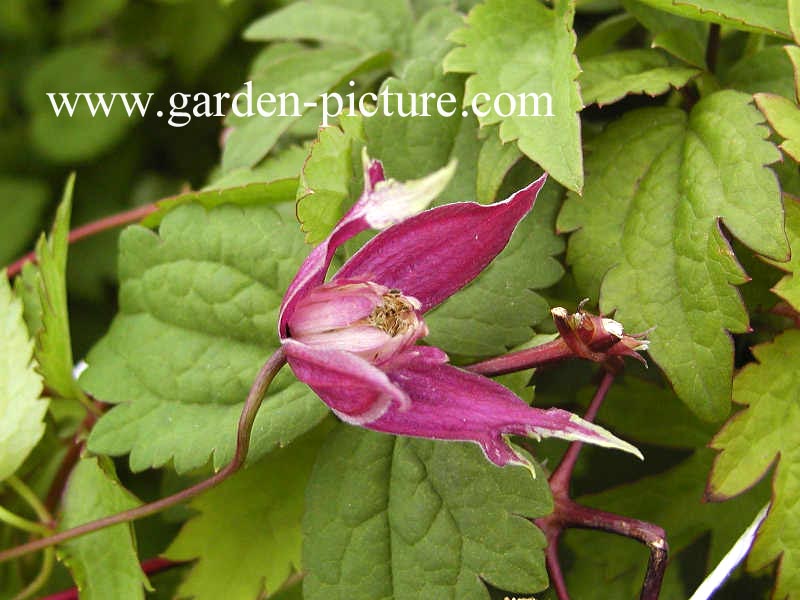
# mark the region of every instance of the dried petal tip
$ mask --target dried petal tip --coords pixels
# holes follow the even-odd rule
[[[447,187],[455,172],[457,162],[453,160],[441,169],[421,179],[399,182],[392,179],[385,180],[380,162],[369,159],[364,151],[363,155],[365,174],[365,191],[368,197],[363,208],[363,215],[369,226],[375,229],[383,229],[400,222],[422,211]]]
[[[576,435],[575,441],[585,441],[599,446],[616,449],[632,454],[641,460],[644,460],[642,453],[633,445],[615,436],[605,429],[595,424],[585,420],[574,414],[570,417],[571,422],[575,424]]]
[[[602,318],[602,324],[605,331],[614,336],[618,338],[622,337],[624,333],[623,325],[615,320],[607,318]]]

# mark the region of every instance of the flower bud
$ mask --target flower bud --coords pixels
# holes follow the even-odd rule
[[[346,281],[326,284],[314,289],[298,303],[287,324],[289,337],[309,346],[346,351],[357,355],[374,364],[385,363],[427,334],[428,330],[419,313],[420,303],[414,298],[373,282]]]

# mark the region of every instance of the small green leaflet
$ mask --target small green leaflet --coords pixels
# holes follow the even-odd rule
[[[22,303],[13,296],[5,270],[0,270],[0,483],[15,472],[42,437],[45,427],[43,420],[48,404],[47,399],[41,399],[42,381],[33,361],[33,345],[22,317]]]
[[[288,447],[272,453],[193,501],[189,506],[200,514],[186,523],[165,554],[167,558],[180,561],[199,559],[179,588],[179,597],[191,597],[197,600],[218,600],[222,598],[256,598],[265,592],[274,593],[292,573],[300,569],[302,537],[301,532],[305,488],[326,427],[297,440]]]
[[[477,201],[484,203],[491,203],[498,199],[497,194],[508,172],[521,159],[521,154],[517,146],[513,143],[504,143],[499,139],[497,126],[483,130],[486,134],[480,147],[476,169],[475,196]]]
[[[800,161],[800,108],[793,102],[784,97],[773,94],[759,93],[754,96],[757,105],[777,134],[784,138],[784,142],[779,146],[783,151],[796,161]]]
[[[772,291],[793,306],[796,310],[800,311],[800,201],[794,198],[784,196],[784,203],[786,214],[786,230],[792,252],[791,260],[787,263],[770,261],[773,265],[789,273],[775,285]]]
[[[73,376],[73,358],[70,338],[66,283],[66,272],[69,231],[75,175],[68,179],[49,239],[42,234],[36,246],[37,266],[30,263],[25,265],[20,285],[28,288],[21,296],[35,295],[33,302],[26,302],[26,310],[35,313],[25,317],[28,323],[39,325],[35,331],[36,345],[35,354],[40,372],[44,377],[45,385],[60,397],[88,402]]]
[[[125,522],[72,540],[58,547],[59,556],[70,569],[80,592],[80,600],[144,600],[144,588],[150,589],[149,583],[139,564],[131,525]],[[75,467],[68,481],[62,503],[61,529],[65,530],[96,519],[136,507],[141,503],[129,492],[123,488],[117,479],[111,461],[106,458],[82,458]]]
[[[295,220],[293,202],[266,206],[226,204],[209,209],[197,204],[181,205],[165,216],[157,233],[137,225],[124,230],[120,239],[120,310],[106,336],[88,354],[89,367],[81,381],[96,397],[119,405],[103,416],[93,429],[88,446],[95,452],[114,455],[129,453],[133,471],[162,466],[172,460],[178,473],[201,467],[212,457],[216,468],[227,463],[233,455],[236,427],[243,403],[259,368],[278,346],[276,323],[281,298],[307,251]],[[298,383],[285,368],[272,384],[254,425],[250,458],[255,459],[310,429],[327,414],[327,409],[305,385]]]
[[[788,253],[780,194],[774,174],[766,166],[781,157],[775,147],[765,139],[769,132],[761,123],[761,115],[750,103],[750,95],[724,90],[708,96],[695,105],[690,115],[672,108],[650,108],[630,112],[593,141],[593,151],[587,163],[587,186],[583,198],[572,195],[565,204],[558,222],[559,230],[577,230],[570,238],[567,259],[585,296],[599,299],[604,314],[616,308],[616,318],[631,331],[642,331],[652,327],[650,355],[665,371],[679,396],[702,418],[714,421],[725,417],[729,409],[732,374],[732,343],[726,331],[742,332],[749,323],[739,295],[730,285],[744,283],[744,275],[718,225],[720,216],[731,233],[755,251],[777,260],[786,260]]]
[[[583,71],[579,79],[584,102],[588,105],[596,102],[600,106],[613,103],[630,94],[644,94],[655,96],[665,93],[671,89],[683,87],[689,80],[700,73],[698,69],[670,65],[665,55],[655,50],[641,49],[609,53],[585,61],[581,64]]]
[[[306,235],[306,242],[312,244],[318,243],[325,239],[338,221],[343,216],[348,198],[356,193],[351,184],[356,175],[360,175],[360,154],[354,151],[362,147],[364,135],[361,118],[340,117],[340,125],[321,129],[318,138],[312,145],[306,161],[302,167],[300,185],[297,191],[297,216]]]
[[[773,503],[766,520],[762,524],[748,558],[748,569],[758,570],[778,559],[780,563],[774,597],[791,599],[800,598],[800,516],[796,509],[800,486],[800,376],[796,367],[800,349],[800,330],[789,330],[768,343],[754,347],[752,351],[757,361],[744,367],[734,381],[734,401],[747,407],[735,415],[712,441],[712,447],[721,451],[714,464],[709,481],[709,492],[712,497],[724,499],[740,494],[760,480],[775,462],[776,466],[772,477]]]
[[[539,3],[526,0],[490,0],[473,8],[467,19],[467,26],[452,33],[449,39],[463,46],[450,52],[444,62],[445,70],[472,74],[467,81],[464,102],[467,107],[480,92],[493,100],[478,102],[479,109],[490,112],[484,117],[479,117],[482,126],[500,123],[500,139],[504,142],[516,140],[521,151],[568,188],[579,192],[583,186],[583,169],[579,113],[582,104],[576,80],[580,71],[574,55],[575,35],[572,29],[575,2],[558,0],[552,10]],[[513,116],[501,117],[491,104],[501,93],[513,95],[517,100],[519,94],[539,94],[539,115],[546,115],[546,93],[551,96],[553,117],[519,116],[519,105]],[[533,114],[533,100],[529,98],[526,113]],[[507,101],[499,112],[509,114]]]
[[[525,596],[546,588],[548,580],[544,565],[544,535],[529,520],[552,511],[551,497],[543,471],[534,480],[526,469],[510,467],[500,469],[488,463],[473,443],[439,442],[386,435],[339,424],[321,450],[306,494],[307,508],[303,522],[304,540],[304,597],[308,600],[351,600],[445,598],[464,600],[489,600],[489,594],[482,581]]]
[[[747,31],[776,35],[791,38],[789,19],[786,2],[781,0],[639,0],[642,2],[659,9],[691,19],[716,23]]]

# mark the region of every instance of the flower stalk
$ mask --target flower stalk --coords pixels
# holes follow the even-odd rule
[[[108,527],[146,517],[188,500],[214,487],[237,472],[244,464],[248,453],[253,424],[264,397],[272,381],[279,371],[287,363],[283,348],[279,348],[261,368],[251,388],[245,403],[238,423],[236,449],[232,460],[213,476],[177,493],[123,512],[117,513],[0,552],[0,563],[16,558],[35,551],[44,549]]]

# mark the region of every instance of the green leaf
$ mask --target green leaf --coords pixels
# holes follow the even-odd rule
[[[710,543],[706,564],[700,567],[703,572],[715,566],[759,511],[770,492],[764,485],[740,498],[722,504],[703,502],[705,478],[712,461],[712,452],[699,448],[692,456],[667,472],[643,478],[631,484],[621,486],[596,494],[580,497],[577,502],[603,510],[643,520],[663,527],[667,532],[671,561],[666,573],[675,576],[681,561],[675,556],[695,541],[710,533]],[[567,573],[567,585],[573,597],[590,600],[606,600],[610,598],[635,598],[640,593],[649,554],[644,546],[632,540],[602,532],[571,530],[564,537],[565,544],[573,557],[573,566]],[[679,590],[661,594],[662,600],[684,600],[692,592],[677,586]]]
[[[420,58],[408,62],[402,78],[388,78],[382,84],[380,93],[403,94],[403,105],[399,104],[396,97],[392,95],[385,104],[391,114],[379,113],[363,122],[370,155],[383,161],[387,173],[399,180],[416,179],[443,167],[453,158],[460,158],[470,140],[459,139],[463,129],[466,136],[471,137],[471,149],[476,153],[474,157],[459,161],[457,179],[466,173],[471,179],[472,189],[467,197],[460,196],[458,200],[474,200],[474,173],[469,171],[477,155],[478,144],[476,128],[472,127],[473,119],[449,118],[438,113],[435,100],[429,102],[426,111],[430,116],[404,117],[400,113],[410,114],[411,107],[410,102],[411,95],[421,98],[423,94],[436,94],[436,99],[450,93],[455,100],[450,109],[459,105],[463,88],[463,76],[444,74],[440,63],[426,58]],[[442,197],[452,197],[455,184],[451,184]],[[420,114],[425,110],[422,101],[418,99],[416,109]]]
[[[707,63],[705,58],[709,25],[666,13],[646,5],[647,0],[621,0],[621,4],[631,14],[653,35],[652,45],[663,49],[674,56],[696,67],[705,68]]]
[[[632,111],[595,139],[591,157],[587,162],[587,188],[582,198],[572,195],[565,204],[558,223],[560,230],[577,230],[569,240],[568,258],[583,294],[599,299],[604,314],[616,308],[616,317],[631,332],[656,327],[651,336],[650,356],[664,369],[679,396],[703,419],[719,420],[728,413],[732,374],[732,343],[726,331],[742,332],[748,327],[747,315],[737,292],[730,285],[744,283],[744,276],[717,223],[721,217],[728,229],[751,249],[781,261],[787,254],[780,195],[774,174],[764,166],[780,158],[774,146],[765,140],[768,132],[747,95],[729,90],[711,94],[696,104],[688,118],[682,111],[665,107]]]
[[[5,270],[0,270],[0,483],[14,473],[42,437],[45,427],[43,420],[49,402],[40,398],[43,388],[41,378],[35,369],[33,358],[33,343],[28,334],[22,315],[22,303],[12,295]]]
[[[503,144],[498,135],[497,128],[493,127],[488,132],[480,148],[476,170],[476,199],[482,203],[491,203],[497,199],[497,194],[507,174],[513,165],[519,161],[521,154],[517,146],[512,143]]]
[[[378,114],[363,121],[370,156],[383,160],[387,173],[398,180],[411,180],[441,168],[455,159],[457,163],[456,173],[435,204],[457,201],[476,201],[476,171],[480,145],[477,119],[472,116],[461,118],[445,117],[436,110],[434,100],[428,103],[429,117],[409,118],[398,115],[400,107],[395,97],[391,96],[388,102],[392,115]],[[384,81],[381,90],[394,93],[417,94],[435,93],[440,98],[455,99],[453,105],[443,104],[444,110],[451,110],[460,105],[463,92],[463,77],[445,74],[439,61],[427,56],[407,61],[401,78],[390,78]],[[407,95],[402,111],[410,111]],[[419,100],[417,110],[423,112],[423,102]]]
[[[790,94],[786,97],[796,100],[800,99],[800,47],[792,45],[788,45],[783,47],[790,60],[792,66],[795,89],[794,90],[794,97]]]
[[[360,174],[360,168],[353,165],[360,165],[360,154],[354,151],[363,146],[364,134],[360,117],[340,117],[341,128],[336,126],[321,129],[317,139],[312,145],[301,174],[300,185],[297,191],[297,216],[306,235],[306,242],[312,244],[319,243],[327,237],[344,213],[346,201],[351,195],[351,185],[353,178]]]
[[[463,15],[456,11],[449,5],[431,9],[424,13],[414,25],[410,32],[410,43],[406,62],[401,62],[395,71],[405,74],[405,67],[408,61],[420,59],[426,59],[440,65],[446,54],[455,46],[448,38],[451,33],[463,25]]]
[[[747,407],[735,415],[712,441],[712,447],[722,452],[717,456],[709,481],[709,491],[715,497],[726,498],[740,494],[762,478],[774,462],[776,466],[772,477],[772,505],[766,519],[762,524],[748,558],[749,570],[758,570],[778,559],[779,565],[774,597],[793,599],[800,597],[800,517],[795,508],[800,489],[798,469],[800,462],[800,378],[794,366],[800,353],[800,331],[790,330],[780,335],[772,342],[753,347],[753,353],[757,362],[746,365],[734,380],[734,401]]]
[[[209,209],[226,204],[231,204],[243,206],[254,205],[270,205],[285,201],[293,194],[297,186],[297,179],[289,178],[276,180],[265,183],[253,183],[221,189],[215,188],[186,193],[162,200],[157,203],[158,209],[143,219],[141,224],[146,227],[157,227],[168,213],[180,206],[191,204],[198,204]]]
[[[365,11],[355,7],[341,6],[319,2],[297,2],[267,15],[251,24],[244,32],[245,39],[253,41],[296,40],[314,40],[351,46],[366,52],[383,50],[391,48],[392,42],[388,31],[384,30],[378,16],[370,11]]]
[[[22,253],[35,234],[45,207],[49,198],[49,191],[47,186],[41,181],[30,179],[15,178],[0,176],[0,213],[4,216],[0,225],[0,264],[5,265]]]
[[[618,41],[636,27],[636,21],[631,14],[624,13],[611,16],[598,24],[589,32],[578,39],[576,45],[575,54],[582,61],[601,55],[616,49]]]
[[[786,230],[792,252],[791,259],[788,263],[782,262],[768,261],[773,265],[789,273],[775,285],[772,291],[792,305],[796,310],[800,311],[800,201],[785,196],[784,201],[786,216]]]
[[[772,0],[749,0],[745,2],[738,0],[639,0],[655,8],[694,20],[705,21],[729,26],[740,30],[767,33],[784,37],[791,38],[787,7],[785,2]]]
[[[407,32],[411,25],[411,13],[406,3],[376,3],[369,0],[313,0],[298,2],[271,13],[251,24],[245,32],[245,39],[260,41],[271,41],[284,39],[297,40],[310,40],[347,45],[369,52],[389,50],[404,52]]]
[[[135,109],[129,117],[119,95],[111,101],[111,93],[139,93],[143,106],[147,101],[147,93],[155,91],[161,78],[159,72],[109,43],[102,41],[61,48],[33,67],[25,83],[24,98],[28,109],[32,114],[31,135],[34,146],[43,156],[55,162],[69,163],[91,159],[109,149],[124,136],[129,129],[141,119],[139,111]],[[62,106],[61,117],[56,114],[47,93],[53,93],[57,104],[61,102],[61,93],[69,94],[69,101],[78,104],[72,117],[67,116],[67,108]],[[76,93],[91,93],[91,98],[98,111],[96,117],[92,115],[84,97],[77,101]],[[99,106],[97,93],[107,93],[106,101],[111,107],[107,118]]]
[[[500,139],[504,142],[516,140],[521,150],[557,180],[570,189],[579,191],[583,185],[580,123],[577,114],[582,105],[576,82],[579,70],[573,51],[575,44],[575,35],[572,29],[574,10],[573,3],[563,0],[556,2],[556,9],[550,9],[537,2],[533,3],[523,0],[490,0],[473,8],[467,19],[467,27],[453,32],[450,39],[464,47],[454,49],[446,58],[444,65],[447,71],[473,73],[467,80],[464,103],[469,106],[480,92],[488,95],[491,100],[478,102],[478,108],[489,114],[479,118],[482,126],[500,123]],[[519,94],[540,94],[539,117],[520,116],[521,101],[511,116],[503,118],[491,104],[501,94],[511,94],[519,101]],[[501,96],[500,113],[510,114],[508,96]],[[553,116],[547,116],[547,98],[544,94],[550,94]],[[525,114],[533,114],[533,106],[527,106]]]
[[[795,100],[793,71],[791,61],[781,46],[768,46],[759,51],[744,57],[722,75],[722,82],[725,86],[750,93],[768,92],[774,94],[779,94],[791,100]]]
[[[587,60],[582,63],[583,72],[579,80],[585,104],[596,103],[600,106],[613,103],[630,94],[644,94],[655,96],[665,93],[672,87],[676,89],[682,87],[692,78],[701,72],[695,68],[671,66],[663,54],[654,50],[628,50],[607,54]]]
[[[526,469],[498,468],[488,463],[475,445],[455,442],[439,442],[384,435],[341,424],[331,435],[319,455],[306,496],[307,508],[303,522],[305,579],[304,596],[309,600],[392,598],[398,600],[428,598],[490,599],[484,581],[503,589],[526,593],[539,591],[548,585],[543,556],[544,536],[529,520],[552,511],[550,492],[541,470],[534,480]]]
[[[211,456],[216,467],[226,464],[233,455],[238,417],[257,371],[278,346],[276,323],[281,297],[299,267],[306,250],[293,214],[293,202],[270,206],[227,204],[209,209],[197,204],[180,206],[163,217],[158,234],[140,226],[128,227],[120,237],[120,310],[106,336],[88,354],[89,367],[81,381],[98,398],[120,405],[105,414],[94,427],[88,445],[94,452],[116,455],[130,453],[131,468],[136,471],[161,466],[172,460],[176,471],[184,472],[203,466]],[[327,407],[285,369],[274,381],[255,422],[250,455],[253,460],[309,430],[327,414]]]
[[[41,236],[36,247],[37,266],[27,263],[23,271],[23,279],[37,298],[32,305],[27,303],[26,311],[42,311],[25,319],[30,323],[40,325],[35,331],[36,343],[35,353],[39,371],[44,377],[45,386],[61,398],[85,401],[85,396],[73,377],[74,364],[71,345],[67,300],[66,275],[69,230],[75,177],[71,175],[68,180],[56,214],[50,237]]]
[[[218,600],[222,598],[256,598],[265,592],[274,593],[294,570],[300,570],[302,538],[301,531],[305,489],[323,436],[317,432],[297,440],[287,448],[277,451],[242,471],[192,502],[190,507],[200,514],[185,524],[165,554],[168,559],[180,561],[199,559],[179,588],[179,597],[191,597],[197,600]]]
[[[788,0],[788,12],[791,32],[796,43],[800,40],[800,1],[796,0]]]
[[[147,579],[140,567],[131,525],[125,522],[72,540],[58,547],[59,556],[69,568],[80,591],[80,600],[105,600],[112,597],[118,600],[133,600],[144,599],[144,588],[150,588]],[[65,530],[93,520],[136,507],[141,503],[129,492],[123,488],[117,479],[110,459],[100,458],[82,458],[73,470],[66,487],[62,503],[61,529]]]
[[[252,117],[238,117],[232,113],[228,115],[228,124],[234,128],[225,144],[222,161],[223,172],[237,168],[254,166],[268,153],[282,134],[308,110],[306,103],[320,102],[320,95],[330,90],[358,69],[382,61],[382,54],[362,54],[350,48],[341,46],[326,46],[321,48],[297,50],[290,54],[276,59],[252,73]],[[277,113],[267,118],[258,113],[259,99],[265,93],[273,94],[275,104],[267,104],[262,107],[263,111],[280,110],[280,94],[286,94],[285,117]],[[249,107],[243,99],[239,108],[243,113]],[[335,102],[331,101],[330,110],[336,109]]]
[[[424,316],[431,332],[425,341],[455,355],[477,357],[501,354],[531,338],[534,325],[549,317],[549,306],[546,300],[534,291],[555,284],[563,274],[563,269],[554,257],[563,251],[563,242],[554,232],[554,222],[561,195],[561,188],[549,182],[541,193],[532,212],[518,226],[506,248],[476,279],[472,284]]]
[[[266,183],[281,179],[295,178],[299,176],[309,150],[307,144],[301,145],[293,145],[266,160],[254,168],[243,168],[235,169],[223,175],[213,174],[208,185],[203,188],[204,190],[213,189],[221,190],[248,185],[252,183]]]
[[[777,134],[784,138],[784,142],[780,144],[780,148],[788,155],[796,161],[800,161],[800,108],[793,102],[782,96],[764,93],[759,93],[754,96],[757,105]]]

